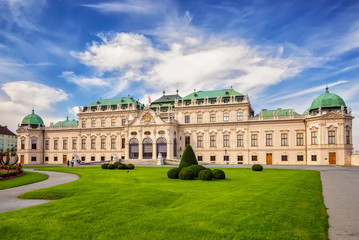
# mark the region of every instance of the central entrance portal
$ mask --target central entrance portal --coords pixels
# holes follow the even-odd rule
[[[162,137],[157,139],[157,153],[156,157],[158,157],[158,154],[161,153],[161,154],[164,160],[165,159],[167,158],[167,142],[165,138]]]
[[[152,139],[148,138],[145,138],[143,141],[143,159],[152,159],[153,153],[153,146]]]
[[[268,165],[272,165],[272,153],[267,153],[266,156],[266,164]]]
[[[136,138],[132,138],[129,142],[129,158],[132,159],[138,159],[139,157],[139,143],[137,139]]]

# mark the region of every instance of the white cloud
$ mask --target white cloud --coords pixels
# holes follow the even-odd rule
[[[60,76],[68,81],[76,84],[84,88],[87,88],[95,86],[109,86],[109,83],[105,80],[100,78],[94,77],[90,78],[83,76],[76,75],[72,72],[70,71],[64,71],[66,72],[62,72],[62,73]]]

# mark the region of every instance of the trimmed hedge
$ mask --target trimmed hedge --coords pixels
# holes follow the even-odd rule
[[[122,164],[119,164],[117,168],[120,169],[126,169],[126,165],[121,163]]]
[[[182,180],[192,180],[194,179],[194,175],[193,171],[188,168],[189,167],[185,167],[181,169],[179,173],[179,178]]]
[[[213,174],[211,170],[210,169],[206,169],[201,171],[200,171],[198,176],[200,180],[204,180],[208,181],[212,180],[213,176]]]
[[[126,167],[126,169],[133,169],[136,167],[132,164],[127,164]]]
[[[212,170],[214,180],[215,179],[225,179],[225,174],[223,170],[218,169],[213,169],[215,170]]]
[[[185,149],[181,158],[180,165],[179,163],[179,168],[181,169],[185,167],[188,167],[192,165],[198,165],[198,163],[194,152],[191,146],[189,145],[187,145]]]
[[[188,168],[194,172],[194,177],[198,177],[199,172],[207,168],[203,167],[205,166],[199,165],[192,165],[188,167]]]
[[[103,169],[108,169],[108,165],[110,164],[102,164],[101,167]]]
[[[179,178],[179,174],[180,170],[177,166],[176,168],[171,168],[167,173],[168,178],[173,179],[177,179]]]
[[[259,164],[255,164],[252,166],[252,170],[255,171],[262,171],[263,170],[263,166]]]
[[[116,166],[113,164],[109,164],[108,167],[108,169],[116,169]]]

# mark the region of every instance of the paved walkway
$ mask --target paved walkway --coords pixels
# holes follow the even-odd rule
[[[35,183],[17,187],[8,189],[0,190],[0,212],[5,212],[13,210],[18,209],[24,208],[40,204],[52,201],[53,200],[36,200],[18,199],[17,197],[22,194],[30,191],[39,189],[46,188],[62,184],[76,180],[79,178],[77,175],[65,173],[56,172],[48,171],[37,171],[30,169],[25,169],[25,171],[31,171],[44,173],[50,176],[48,179],[40,182]]]

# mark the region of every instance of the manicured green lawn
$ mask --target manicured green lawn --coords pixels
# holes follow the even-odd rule
[[[58,167],[47,167],[42,169],[75,173],[81,176],[80,180],[47,189],[34,191],[21,196],[25,198],[34,198],[63,199],[25,209],[0,214],[0,227],[1,239],[327,239],[328,221],[323,199],[319,172],[299,170],[266,169],[262,172],[254,172],[249,169],[224,169],[227,179],[214,181],[186,181],[167,178],[166,173],[169,168],[139,167],[132,171],[120,170],[103,170],[98,167],[70,168]]]
[[[23,175],[19,177],[5,180],[0,181],[0,190],[3,189],[11,188],[24,185],[41,181],[46,180],[48,177],[48,175],[41,173],[24,171],[24,175]]]

